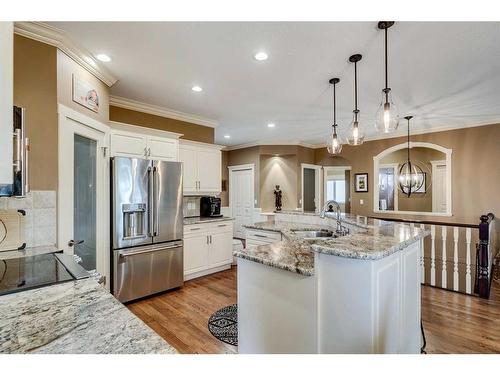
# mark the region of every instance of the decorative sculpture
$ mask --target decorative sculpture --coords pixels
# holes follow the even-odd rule
[[[282,207],[282,192],[280,189],[280,185],[276,185],[275,188],[274,192],[275,198],[275,207],[276,211],[281,211]]]

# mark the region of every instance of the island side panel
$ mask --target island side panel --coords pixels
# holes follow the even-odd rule
[[[346,258],[319,253],[315,254],[315,267],[318,295],[318,348],[320,353],[419,353],[420,343],[420,309],[421,311],[419,261],[421,241],[409,245],[406,249],[379,260],[365,260]]]
[[[317,334],[315,276],[305,276],[292,272],[275,268],[244,259],[238,258],[238,271],[237,275],[238,291],[238,352],[245,354],[274,354],[317,353]]]

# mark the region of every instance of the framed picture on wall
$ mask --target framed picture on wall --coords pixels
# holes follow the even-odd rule
[[[358,173],[356,174],[355,175],[355,192],[368,192],[368,173]]]
[[[97,113],[99,112],[99,96],[97,91],[89,82],[82,80],[73,73],[72,86],[72,100],[77,103]]]

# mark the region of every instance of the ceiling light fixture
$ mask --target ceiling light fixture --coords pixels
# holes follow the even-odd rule
[[[98,54],[95,56],[99,61],[106,62],[110,62],[111,60],[111,59],[108,55],[104,54]]]
[[[192,91],[196,92],[200,92],[204,90],[199,86],[195,85],[197,86],[193,86],[192,89]]]
[[[354,63],[354,79],[355,107],[353,111],[354,117],[353,115],[353,120],[351,124],[351,134],[347,138],[347,143],[350,145],[361,145],[364,141],[364,135],[361,131],[359,127],[359,114],[357,94],[357,64],[362,58],[362,54],[355,54],[349,57],[349,61]]]
[[[333,85],[333,126],[332,124],[333,131],[328,141],[327,146],[327,150],[329,154],[336,155],[340,154],[342,147],[341,139],[337,134],[336,127],[337,129],[336,116],[336,84],[340,82],[340,78],[333,78],[329,80],[329,83]]]
[[[268,125],[268,128],[274,128],[275,126],[275,124],[273,123],[268,123],[267,127]]]
[[[378,131],[384,133],[389,133],[394,131],[398,128],[399,122],[399,115],[396,107],[392,99],[391,90],[388,86],[388,57],[387,46],[388,42],[387,33],[388,28],[394,25],[394,21],[382,21],[378,23],[378,29],[384,30],[385,36],[385,87],[382,91],[382,102],[376,114],[376,119],[375,126]]]
[[[406,116],[405,119],[407,120],[408,124],[407,143],[408,141],[407,152],[407,161],[399,166],[398,171],[398,175],[399,189],[410,198],[411,194],[417,191],[423,186],[424,182],[424,173],[422,169],[417,165],[411,162],[410,157],[410,120],[414,116]]]
[[[229,139],[230,137],[230,135],[224,135],[224,138]]]
[[[263,61],[268,59],[268,54],[262,50],[254,55],[254,58],[259,61]]]

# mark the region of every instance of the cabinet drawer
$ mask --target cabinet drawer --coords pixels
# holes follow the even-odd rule
[[[281,233],[269,231],[253,230],[247,229],[246,232],[246,238],[249,240],[263,241],[264,242],[271,243],[281,241]]]
[[[206,224],[194,224],[192,225],[185,225],[183,230],[184,236],[197,236],[206,234],[208,232],[209,226]]]
[[[268,242],[256,240],[251,239],[247,239],[246,242],[246,248],[249,249],[253,248],[257,246],[264,245],[269,245],[270,243]]]
[[[224,221],[222,222],[217,222],[213,223],[210,225],[210,229],[211,233],[217,233],[232,232],[233,230],[233,225],[232,221]]]

